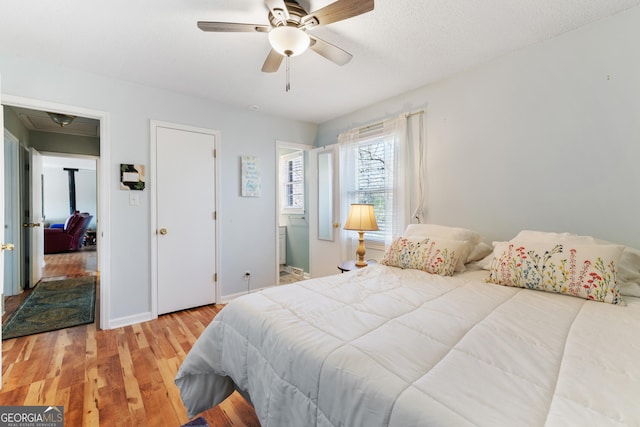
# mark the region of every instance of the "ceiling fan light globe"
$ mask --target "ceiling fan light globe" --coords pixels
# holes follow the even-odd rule
[[[304,52],[310,46],[310,38],[303,30],[290,26],[279,26],[271,30],[268,35],[269,41],[273,49],[284,56],[296,56]]]

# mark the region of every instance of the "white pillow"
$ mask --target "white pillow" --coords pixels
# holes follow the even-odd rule
[[[564,232],[565,233],[546,232],[527,230],[521,230],[515,237],[510,240],[510,242],[528,242],[551,243],[560,243],[584,245],[588,245],[597,244],[596,239],[590,236],[581,236],[576,234]]]
[[[469,229],[433,224],[409,224],[404,232],[403,236],[408,237],[434,237],[466,242],[465,249],[465,253],[461,255],[455,269],[456,273],[465,271],[464,265],[467,261],[467,257],[481,240],[482,236],[478,233]]]
[[[484,242],[480,242],[475,246],[469,254],[467,258],[466,263],[474,262],[475,261],[479,261],[491,254],[493,250],[493,246],[488,244]]]

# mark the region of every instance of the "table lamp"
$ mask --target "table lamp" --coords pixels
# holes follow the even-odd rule
[[[364,261],[365,250],[364,241],[364,231],[375,231],[379,230],[374,213],[374,208],[372,204],[351,204],[347,220],[344,227],[345,230],[354,230],[359,232],[359,244],[356,253],[358,257],[355,264],[358,267],[364,267],[368,265],[366,261]]]

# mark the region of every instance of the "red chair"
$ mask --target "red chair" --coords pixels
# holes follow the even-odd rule
[[[86,212],[82,213],[76,211],[66,220],[64,228],[44,228],[44,253],[48,254],[77,251],[83,244],[85,233],[93,216]]]

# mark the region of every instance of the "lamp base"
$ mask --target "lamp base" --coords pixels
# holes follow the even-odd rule
[[[364,243],[364,231],[358,231],[359,235],[359,244],[356,252],[357,256],[357,259],[355,263],[356,267],[364,267],[368,265],[364,258],[365,252],[366,254]]]

